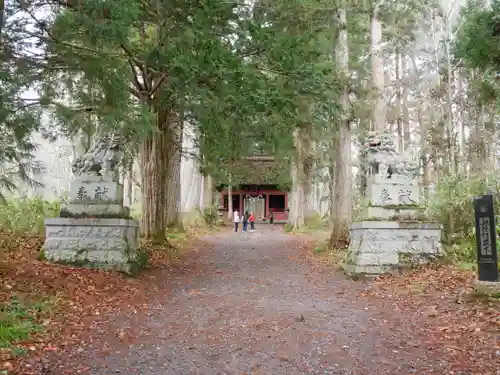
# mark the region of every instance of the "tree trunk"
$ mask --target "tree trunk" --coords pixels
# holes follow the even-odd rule
[[[182,150],[182,122],[179,120],[176,125],[169,129],[171,138],[169,139],[170,143],[167,147],[168,151],[168,162],[166,188],[166,201],[165,220],[167,228],[174,228],[178,230],[182,230],[181,205],[181,172]]]
[[[289,214],[288,223],[292,225],[294,229],[299,229],[305,225],[305,218],[307,199],[307,194],[309,193],[310,165],[310,155],[307,154],[310,152],[310,124],[303,123],[295,128],[293,135],[295,153],[291,165],[292,188],[291,203]]]
[[[335,174],[334,196],[335,206],[332,218],[333,227],[330,239],[330,243],[331,247],[336,247],[337,243],[347,232],[350,219],[351,203],[351,165],[350,161],[351,147],[351,139],[349,108],[349,83],[348,76],[349,68],[348,64],[349,58],[347,26],[347,17],[345,1],[342,1],[338,11],[338,23],[340,26],[336,52],[336,59],[339,70],[340,80],[342,87],[341,105],[342,109],[342,119],[338,127],[335,139],[336,143],[333,149],[336,153],[334,170]]]
[[[128,205],[131,206],[133,205],[133,167],[134,163],[132,161],[129,166],[127,172],[126,178],[127,188],[126,187],[127,193],[127,197]]]
[[[182,122],[179,115],[168,109],[156,107],[156,126],[158,131],[148,137],[141,146],[140,158],[141,164],[141,180],[143,216],[141,226],[142,234],[147,237],[162,241],[165,237],[165,231],[167,227],[181,225],[179,212],[180,204],[180,168],[182,133]]]
[[[485,139],[485,108],[484,103],[478,103],[475,108],[476,116],[476,121],[473,122],[473,131],[471,143],[471,147],[472,151],[471,156],[472,156],[471,171],[473,174],[483,176],[487,174],[487,164],[488,160],[487,153],[487,149]]]
[[[315,193],[313,188],[314,186],[315,164],[314,155],[314,145],[311,139],[312,128],[312,124],[308,124],[308,126],[305,130],[306,134],[306,144],[304,145],[306,153],[304,163],[304,198],[306,202],[305,205],[305,210],[304,214],[305,218],[312,216],[315,212]]]
[[[167,167],[168,160],[166,150],[164,146],[166,134],[160,130],[160,132],[149,136],[141,146],[140,156],[141,170],[142,215],[141,228],[142,235],[148,238],[153,238],[160,241],[165,239],[165,227],[166,229],[165,216],[166,205]]]
[[[395,62],[396,84],[396,121],[397,125],[398,145],[398,150],[400,153],[404,151],[405,147],[404,140],[404,134],[402,112],[402,84],[401,53],[399,48],[396,48],[395,55]]]
[[[403,127],[403,138],[404,150],[406,151],[410,145],[410,117],[408,103],[408,84],[405,79],[402,79],[403,88],[402,93]],[[402,73],[403,78],[407,72],[406,67],[406,59],[404,54],[401,55]]]
[[[371,18],[371,52],[372,74],[372,78],[374,89],[375,102],[373,114],[373,122],[374,130],[378,132],[384,132],[386,129],[386,110],[384,94],[385,89],[384,64],[382,48],[382,23],[379,18],[379,14],[378,6],[375,6]]]
[[[4,0],[0,0],[0,51],[3,50],[3,34],[5,18],[5,2]]]
[[[464,87],[464,79],[461,75],[461,69],[457,69],[456,74],[456,80],[458,83],[458,93],[460,104],[459,110],[460,126],[459,149],[459,155],[458,159],[460,168],[457,172],[458,172],[465,177],[467,169],[466,156],[466,125],[467,115],[465,111],[469,112],[470,110],[466,104],[466,100],[467,94]]]
[[[329,196],[329,216],[330,222],[333,222],[333,218],[335,214],[335,204],[336,206],[335,197],[335,168],[334,164],[335,160],[331,158],[330,163],[331,163],[328,168],[328,174]],[[333,149],[333,144],[332,146],[332,151]],[[332,153],[333,155],[333,150]]]
[[[228,210],[227,215],[228,219],[232,221],[233,215],[233,209],[232,190],[232,183],[231,176],[229,173],[228,178],[229,182],[228,183]]]
[[[202,205],[204,209],[209,208],[214,204],[213,199],[213,180],[211,175],[205,175],[203,179],[203,205]]]
[[[420,132],[421,153],[422,159],[423,168],[423,172],[421,184],[423,189],[423,202],[427,203],[429,195],[430,175],[429,147],[427,143],[427,127],[422,115],[422,110],[418,108],[418,116]]]

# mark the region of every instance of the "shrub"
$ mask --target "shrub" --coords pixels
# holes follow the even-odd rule
[[[434,192],[430,197],[429,202],[428,212],[431,218],[442,223],[444,231],[444,242],[447,248],[449,255],[461,261],[475,261],[476,257],[475,234],[475,216],[473,202],[473,198],[493,190],[495,201],[495,213],[497,217],[497,233],[500,233],[500,224],[498,218],[500,214],[500,179],[494,176],[490,176],[486,179],[482,176],[473,176],[468,179],[458,176],[459,177],[445,179],[441,181]],[[487,181],[493,181],[496,185],[492,186],[487,183]]]
[[[216,206],[212,206],[205,208],[203,211],[203,217],[205,221],[206,224],[210,226],[216,225],[218,220],[218,210]]]
[[[42,234],[44,231],[44,219],[48,217],[58,217],[60,210],[60,201],[54,201],[50,202],[39,198],[29,198],[27,199],[10,199],[5,203],[0,205],[0,230],[18,233],[35,233]]]

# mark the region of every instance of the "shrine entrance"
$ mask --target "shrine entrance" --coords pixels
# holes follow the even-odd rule
[[[232,210],[238,210],[241,215],[246,211],[255,213],[255,218],[257,222],[268,222],[272,214],[275,223],[282,223],[287,221],[288,217],[288,199],[286,191],[279,190],[276,185],[241,185],[231,192]],[[221,190],[220,203],[221,207],[226,213],[229,208],[229,204],[228,189]]]
[[[265,217],[266,212],[265,211],[266,204],[265,197],[261,194],[257,196],[253,196],[247,195],[246,196],[244,200],[244,212],[254,212],[256,218],[260,218]]]

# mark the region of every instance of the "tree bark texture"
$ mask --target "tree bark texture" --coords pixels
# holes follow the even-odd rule
[[[382,24],[379,13],[378,6],[375,6],[371,18],[371,52],[372,74],[372,78],[374,89],[374,98],[375,103],[373,113],[373,118],[374,130],[378,132],[384,132],[386,129],[386,108],[384,94],[385,87],[384,64],[382,45]]]
[[[349,58],[347,24],[346,4],[344,1],[338,10],[338,20],[340,28],[336,50],[336,58],[339,69],[340,81],[342,85],[341,105],[343,114],[340,122],[338,125],[334,149],[336,151],[334,171],[335,172],[334,199],[335,203],[332,218],[333,227],[330,239],[330,246],[335,247],[340,239],[347,233],[351,210],[351,194],[352,190],[351,181],[351,162],[350,158],[351,150],[351,135],[349,115],[349,97],[348,62]]]
[[[228,177],[229,182],[228,185],[228,209],[227,216],[228,220],[232,221],[233,217],[232,214],[233,216],[234,207],[233,209],[232,190],[232,182],[230,174]]]
[[[312,124],[308,122],[304,122],[295,128],[293,135],[294,143],[294,156],[291,165],[292,186],[291,199],[292,203],[290,207],[288,222],[296,229],[302,228],[305,224],[308,197],[312,192],[312,183],[311,183],[314,158],[311,147],[312,143]]]
[[[171,112],[159,107],[156,114],[157,127],[158,131],[148,136],[141,146],[140,156],[141,170],[141,180],[142,208],[143,212],[141,224],[141,232],[145,237],[160,240],[165,239],[165,231],[169,224],[178,220],[180,199],[180,145],[175,143],[182,137],[182,128],[179,129],[180,123],[177,116],[172,116]]]
[[[213,198],[213,180],[211,175],[205,175],[203,179],[203,207],[204,209],[209,208],[213,205],[214,205]],[[218,201],[217,204],[219,203]]]
[[[183,125],[182,117],[175,116],[173,120],[169,121],[167,131],[168,136],[167,153],[167,159],[168,163],[167,167],[166,198],[165,223],[168,228],[182,229],[181,206],[181,173],[182,151]]]

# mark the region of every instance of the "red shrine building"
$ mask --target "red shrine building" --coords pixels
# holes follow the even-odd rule
[[[220,193],[220,206],[226,213],[229,208],[229,199],[232,199],[232,209],[237,209],[240,213],[248,211],[255,212],[256,220],[261,221],[269,221],[272,212],[274,216],[274,221],[278,223],[286,223],[288,219],[288,192],[286,188],[287,183],[286,179],[289,178],[288,168],[275,161],[274,157],[258,156],[253,157],[249,157],[242,161],[238,167],[237,172],[233,174],[235,182],[239,181],[238,185],[230,189],[226,186],[222,184],[217,187]],[[229,198],[229,190],[231,190],[231,198]]]

